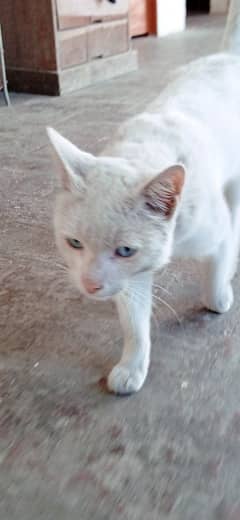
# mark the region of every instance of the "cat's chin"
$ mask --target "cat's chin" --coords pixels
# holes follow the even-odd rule
[[[97,302],[108,301],[114,298],[115,295],[116,297],[116,294],[110,295],[101,296],[97,296],[86,294],[83,295],[89,300]]]
[[[99,302],[112,300],[122,292],[122,289],[121,289],[114,291],[110,292],[107,294],[89,294],[82,291],[81,292],[83,296],[92,301]]]

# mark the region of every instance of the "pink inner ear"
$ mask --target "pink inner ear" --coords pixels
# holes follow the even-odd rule
[[[184,184],[185,172],[183,167],[179,165],[174,166],[169,168],[155,177],[145,188],[143,193],[144,193],[145,202],[150,209],[163,215],[169,218],[173,213],[176,207],[177,199],[181,192]]]
[[[175,195],[180,195],[181,192],[183,187],[185,175],[185,172],[183,167],[179,165],[178,165],[171,167],[166,170],[160,174],[160,176],[161,180],[164,184],[165,182],[172,186]]]

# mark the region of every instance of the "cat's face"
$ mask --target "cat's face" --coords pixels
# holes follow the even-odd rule
[[[145,271],[155,271],[167,263],[171,254],[174,225],[174,218],[176,203],[184,180],[184,172],[181,166],[173,167],[154,178],[151,182],[139,181],[138,175],[123,159],[111,158],[96,158],[79,150],[52,130],[48,132],[58,157],[58,164],[62,185],[62,190],[58,197],[55,215],[55,228],[57,245],[64,260],[69,269],[70,276],[75,286],[84,294],[91,298],[100,299],[110,298],[130,286],[138,274]]]

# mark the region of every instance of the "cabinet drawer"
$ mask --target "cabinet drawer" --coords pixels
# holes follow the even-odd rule
[[[86,27],[82,29],[74,29],[65,31],[61,31],[58,33],[59,41],[59,50],[60,64],[61,68],[66,68],[81,64],[87,62],[87,32]]]
[[[127,20],[119,20],[110,22],[95,24],[89,27],[87,35],[88,60],[91,60],[103,57],[106,57],[117,54],[122,53],[128,50],[129,46],[128,31],[128,24]]]
[[[108,19],[120,18],[127,15],[128,9],[128,0],[118,0],[115,5],[106,0],[56,0],[57,13],[58,19],[58,25],[59,29],[64,29],[83,26],[96,21],[104,21]]]

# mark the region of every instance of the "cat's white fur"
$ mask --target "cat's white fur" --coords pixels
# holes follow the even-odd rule
[[[179,72],[175,79],[143,113],[127,122],[121,127],[114,141],[99,158],[82,152],[52,129],[47,130],[56,154],[63,189],[58,198],[55,219],[56,238],[60,251],[68,266],[75,285],[85,294],[99,300],[110,297],[115,299],[124,333],[124,346],[121,360],[113,369],[108,378],[109,389],[118,393],[134,392],[141,388],[147,375],[150,358],[150,343],[151,291],[153,274],[174,257],[192,257],[206,261],[206,275],[204,297],[207,308],[220,313],[228,311],[233,303],[231,280],[235,272],[239,249],[240,227],[240,57],[234,54],[240,51],[240,0],[233,0],[224,41],[225,49],[229,43],[232,53],[221,53],[197,60]],[[114,253],[119,246],[128,246],[138,251],[131,258],[120,258]],[[66,238],[73,238],[82,242],[84,249],[73,249],[67,244]]]

